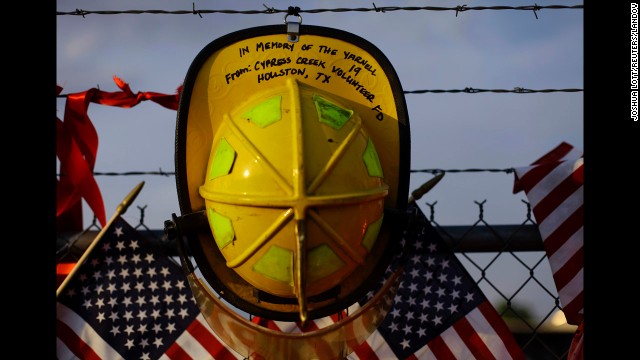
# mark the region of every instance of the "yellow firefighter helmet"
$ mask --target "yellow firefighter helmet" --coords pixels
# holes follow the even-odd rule
[[[401,226],[393,221],[394,213],[406,209],[409,180],[409,126],[404,96],[395,72],[385,56],[367,40],[339,30],[315,26],[303,27],[293,43],[280,26],[264,26],[236,32],[215,40],[202,50],[189,69],[182,91],[176,129],[176,177],[182,224],[189,251],[209,285],[224,299],[241,310],[270,319],[292,321],[331,315],[360,300],[382,277],[400,237]]]

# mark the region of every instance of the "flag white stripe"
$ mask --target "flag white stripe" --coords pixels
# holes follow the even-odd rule
[[[583,274],[583,269],[581,268],[574,278],[566,284],[563,288],[558,290],[561,299],[564,306],[568,305],[576,296],[582,292],[584,287]]]
[[[366,341],[369,345],[373,352],[377,355],[379,359],[393,359],[397,358],[382,335],[376,330],[368,337]]]
[[[178,345],[190,356],[195,359],[213,359],[212,355],[211,355],[204,346],[199,342],[203,339],[194,338],[189,332],[185,330],[175,342]],[[194,319],[199,322],[202,326],[220,342],[223,346],[227,347],[214,332],[213,332],[201,313]]]
[[[568,217],[575,213],[577,209],[583,205],[583,188],[581,185],[575,192],[568,197],[560,204],[540,223],[538,225],[539,231],[545,241]]]
[[[489,322],[483,315],[481,311],[476,306],[466,317],[472,327],[485,344],[496,359],[512,359],[511,355],[500,337]]]
[[[331,325],[335,323],[331,317],[324,317],[314,320],[314,321],[316,324],[320,329]]]
[[[211,328],[202,314],[201,312],[196,318],[208,331],[210,333],[216,338],[218,342],[228,350],[232,355],[238,359],[245,359],[245,357],[240,354],[232,348],[227,345]]]
[[[554,254],[551,254],[548,259],[552,269],[560,269],[563,265],[567,263],[572,256],[578,251],[583,248],[583,227],[580,227],[577,231],[564,242],[560,248],[558,248]]]
[[[435,355],[429,347],[428,343],[420,349],[415,352],[414,355],[419,359],[436,359]]]
[[[291,322],[273,321],[273,322],[277,327],[280,331],[290,333],[302,333],[301,329],[299,328],[295,322]]]
[[[57,360],[79,360],[79,358],[75,356],[62,340],[58,338],[56,341],[57,342],[56,349],[56,353]]]
[[[357,355],[355,352],[353,352],[348,355],[347,354],[346,360],[361,360]],[[362,359],[365,360],[367,359]]]
[[[354,313],[361,308],[359,303],[355,302],[357,303],[355,303],[348,307],[347,312],[348,310],[349,314],[353,314]]]
[[[537,167],[537,165],[530,165],[528,166],[524,166],[516,168],[515,169],[515,170],[517,177],[521,179],[526,175],[533,169]]]
[[[441,333],[440,337],[457,359],[476,359],[472,352],[470,350],[454,328],[454,326],[451,326]]]
[[[213,359],[213,356],[194,338],[186,331],[178,337],[175,342],[174,346],[177,345],[186,353],[193,359]]]
[[[568,161],[567,161],[560,164],[553,169],[546,175],[527,192],[527,197],[533,208],[541,201],[563,181],[571,176],[572,171],[568,170],[573,167],[573,163]]]
[[[193,337],[188,331],[185,331],[176,341],[174,345],[178,346],[195,360],[209,360],[214,358],[200,343],[197,338]],[[212,330],[201,313],[195,318],[199,322],[207,329],[209,333],[237,359],[243,359],[245,358],[229,347],[224,343],[216,333],[212,331]],[[171,360],[165,353],[158,359],[163,360]]]
[[[578,159],[582,157],[582,151],[572,148],[565,156],[560,159],[554,161],[570,161]],[[516,169],[516,172],[519,178],[521,178],[531,170],[534,168],[538,167],[540,164],[536,164],[538,165],[534,165],[523,167]],[[548,163],[550,161],[543,161],[541,164]]]
[[[226,344],[210,327],[206,322],[206,320],[202,314],[198,315],[198,320],[206,326],[206,327],[220,343],[221,344],[234,356],[238,359],[245,359],[246,357],[242,355],[232,348],[227,345]]]
[[[88,344],[89,344],[95,353],[103,359],[111,359],[109,360],[123,359],[123,357],[104,340],[85,320],[72,310],[58,302],[56,304],[57,318],[71,328],[76,335]]]
[[[382,339],[382,335],[376,330],[374,330],[361,345],[367,344],[367,345],[374,353],[376,349],[372,347],[372,342],[376,341],[375,338],[379,338],[386,346],[386,342]],[[361,334],[369,331],[361,319],[359,319],[352,323],[353,329],[354,334]],[[360,308],[360,304],[356,303],[350,306],[347,310],[351,317],[356,313]],[[352,352],[346,359],[353,360],[358,360],[361,358],[355,353],[357,352]],[[387,346],[385,351],[390,351]],[[371,360],[367,358],[362,359],[363,360]]]
[[[536,168],[559,161],[564,161],[550,170],[549,174],[538,174],[544,177],[539,180],[528,189],[524,189],[534,214],[539,213],[544,219],[537,219],[539,232],[544,243],[549,264],[552,271],[560,302],[565,307],[571,304],[571,313],[565,314],[571,324],[576,325],[583,313],[581,300],[576,297],[583,292],[583,260],[576,257],[583,248],[583,219],[571,219],[579,222],[558,231],[567,221],[570,217],[574,217],[579,214],[578,209],[584,204],[582,183],[571,195],[557,188],[564,180],[571,179],[574,183],[582,181],[581,177],[573,178],[577,174],[576,170],[585,164],[582,152],[572,147],[569,152],[560,160],[551,159],[550,152],[530,166],[515,169],[517,177],[522,179]],[[554,205],[559,201],[555,208],[548,208],[542,209],[540,205],[546,199],[554,201]],[[578,274],[571,274],[566,269],[579,269]],[[555,243],[551,246],[548,241],[552,235]],[[537,177],[529,179],[529,183]],[[545,207],[553,205],[549,202]],[[552,200],[550,196],[558,197]],[[558,287],[567,282],[562,288]]]
[[[583,154],[582,155],[582,151],[575,148],[572,148],[571,151],[566,154],[562,159],[565,160],[573,160],[581,158]]]

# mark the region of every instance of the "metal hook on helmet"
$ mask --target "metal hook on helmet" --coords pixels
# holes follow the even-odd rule
[[[285,16],[284,21],[287,26],[287,37],[289,42],[299,42],[299,27],[302,22],[302,18],[299,14],[300,8],[298,7],[294,7],[290,6],[286,15]],[[290,16],[295,16],[298,18],[298,22],[291,22],[286,20]]]

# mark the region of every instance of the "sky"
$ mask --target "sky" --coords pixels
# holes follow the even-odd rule
[[[478,89],[583,89],[584,60],[583,9],[543,9],[536,12],[515,10],[451,11],[406,10],[381,12],[331,12],[301,13],[302,25],[316,25],[340,29],[364,38],[381,50],[393,65],[404,91]],[[583,150],[583,92],[520,93],[473,93],[405,94],[411,134],[411,169],[505,169],[528,165],[563,141]],[[96,87],[107,92],[120,91],[112,78],[116,76],[128,83],[133,91],[173,94],[182,83],[194,58],[207,44],[224,35],[247,28],[284,23],[284,14],[155,14],[57,15],[56,81],[64,94],[82,92]],[[91,103],[88,114],[100,138],[94,172],[174,172],[176,112],[147,100],[129,109]],[[449,172],[418,204],[429,217],[431,204],[435,210],[434,219],[440,225],[472,225],[479,220],[479,203],[483,203],[483,220],[492,225],[520,225],[526,218],[525,193],[513,194],[513,175],[502,172]],[[96,177],[104,202],[108,221],[124,197],[141,181],[146,181],[143,189],[123,217],[134,226],[142,220],[149,229],[161,229],[173,213],[180,215],[175,176],[103,176]],[[265,10],[265,6],[282,9],[297,5],[302,10],[344,8],[349,9],[393,6],[432,6],[453,7],[462,4],[449,1],[339,1],[246,1],[202,1],[193,3],[196,9],[219,10]],[[192,2],[162,0],[143,0],[110,2],[57,0],[57,11],[192,10]],[[582,5],[582,1],[555,1],[537,0],[505,2],[485,1],[466,2],[467,6]],[[543,314],[550,306],[548,300],[540,300],[531,293],[518,300]],[[409,191],[413,190],[433,176],[427,173],[411,172]],[[87,226],[94,220],[90,208],[83,203],[83,224]],[[65,99],[57,98],[57,115],[63,119]],[[513,275],[511,288],[517,288],[527,276]],[[553,289],[549,274],[540,266],[540,277],[547,277],[545,284]],[[534,263],[541,257],[536,253],[521,255]],[[477,253],[478,262],[490,261],[489,257]],[[504,269],[496,267],[494,271],[502,274]],[[139,208],[145,209],[143,220]]]

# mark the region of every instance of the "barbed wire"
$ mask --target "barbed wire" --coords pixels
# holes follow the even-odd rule
[[[536,12],[543,9],[582,9],[584,5],[553,5],[541,6],[537,5],[513,6],[472,6],[462,5],[451,7],[426,6],[422,7],[404,7],[392,6],[378,7],[373,3],[373,8],[350,8],[316,9],[303,10],[297,7],[290,7],[286,10],[269,7],[263,3],[265,10],[196,10],[194,2],[191,10],[136,10],[114,11],[96,11],[77,9],[71,12],[57,12],[57,15],[68,15],[83,16],[91,14],[105,15],[124,14],[198,14],[201,18],[203,14],[213,13],[236,14],[266,14],[285,13],[289,14],[333,12],[365,12],[372,11],[379,12],[428,10],[429,11],[455,11],[457,16],[459,12],[474,10],[523,10]],[[564,92],[580,92],[584,90],[578,88],[556,89],[545,89],[537,90],[518,87],[511,89],[476,89],[469,86],[462,89],[427,89],[403,91],[404,94],[447,93],[465,93],[470,94],[490,92],[495,93],[515,93],[519,94]],[[411,173],[429,173],[436,174],[446,172],[452,173],[469,172],[498,172],[513,173],[514,168],[508,169],[424,169],[410,170]],[[168,176],[175,175],[175,172],[165,172],[160,169],[159,171],[108,172],[94,172],[94,176],[120,176],[143,175],[153,175]],[[66,98],[69,94],[58,94],[57,98]]]
[[[514,172],[515,170],[514,168],[500,169],[485,169],[471,168],[469,169],[411,169],[409,173],[430,173],[434,174],[445,173],[461,173],[465,172],[467,173],[488,172],[503,172],[509,174]]]
[[[503,10],[532,11],[537,19],[537,12],[544,9],[549,9],[553,10],[562,9],[583,9],[584,5],[551,5],[541,6],[536,4],[532,5],[516,6],[474,6],[460,5],[452,7],[424,6],[419,7],[415,6],[406,7],[396,6],[388,6],[378,7],[372,2],[373,7],[368,8],[364,7],[356,8],[332,8],[310,9],[306,10],[295,7],[295,14],[305,13],[346,12],[369,12],[384,13],[396,11],[454,11],[457,18],[459,12],[471,11],[492,10]],[[92,10],[75,9],[74,11],[59,11],[55,14],[61,16],[67,15],[84,17],[88,15],[145,14],[161,14],[178,15],[191,14],[200,16],[202,19],[202,14],[211,14],[215,13],[228,14],[243,14],[247,15],[292,13],[291,6],[287,9],[279,9],[263,4],[265,10],[237,10],[195,9],[195,3],[192,3],[192,10],[122,10],[118,11]]]
[[[141,171],[119,172],[94,172],[93,175],[102,176],[124,176],[145,175],[156,175],[168,177],[171,176],[175,176],[175,172],[166,172],[161,169],[157,171]],[[58,174],[59,176],[62,174]]]
[[[467,87],[463,89],[442,90],[440,89],[431,90],[429,89],[419,90],[403,91],[404,94],[413,94],[436,93],[467,93],[471,94],[488,92],[495,93],[515,93],[519,94],[540,93],[565,92],[581,92],[585,90],[578,88],[556,89],[543,89],[539,90],[529,89],[517,87],[511,90],[503,89],[478,89]]]
[[[584,90],[580,88],[551,89],[542,89],[538,90],[516,87],[511,90],[505,89],[477,89],[470,87],[466,87],[463,89],[431,89],[411,90],[403,91],[404,94],[414,94],[437,93],[465,93],[469,94],[484,93],[488,92],[493,93],[513,93],[520,94],[543,93],[566,92],[583,92]],[[58,94],[57,98],[67,98],[70,94]]]
[[[509,174],[514,172],[515,168],[497,169],[487,169],[472,168],[468,169],[411,169],[409,173],[429,173],[433,174],[446,173],[460,173],[467,172],[465,173],[490,172],[503,172]],[[167,172],[160,169],[157,171],[140,171],[118,172],[93,172],[93,176],[129,176],[152,175],[163,176],[167,177],[171,176],[175,176],[175,172]],[[65,176],[65,174],[57,173],[57,176]]]

